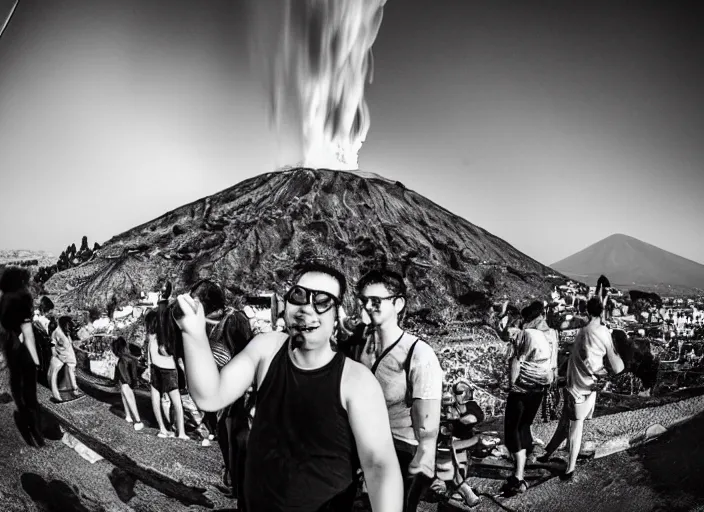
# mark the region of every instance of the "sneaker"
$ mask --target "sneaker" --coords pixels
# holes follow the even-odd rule
[[[175,437],[175,435],[172,431],[168,431],[164,432],[160,431],[157,435],[157,437],[162,438],[171,438]]]
[[[144,424],[140,421],[140,422],[134,424],[134,429],[135,431],[139,431],[143,429],[144,428]]]
[[[130,417],[128,416],[125,418],[126,422],[131,423],[133,423],[133,419]]]
[[[206,447],[211,446],[211,443],[209,439],[203,439],[201,443],[201,446]]]
[[[208,440],[212,441],[213,439],[214,441],[215,437],[213,434],[209,434],[208,436]]]

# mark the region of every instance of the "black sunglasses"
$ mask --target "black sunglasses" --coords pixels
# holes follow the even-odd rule
[[[303,306],[311,303],[317,314],[323,314],[340,303],[339,298],[332,294],[322,291],[309,289],[299,285],[295,285],[289,289],[283,298],[289,303],[298,306]]]
[[[393,300],[402,296],[396,295],[391,295],[386,297],[370,296],[358,295],[357,299],[363,308],[366,308],[368,303],[371,302],[372,307],[377,308],[381,305],[382,301],[387,300]]]

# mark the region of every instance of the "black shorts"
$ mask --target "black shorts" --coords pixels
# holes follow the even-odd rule
[[[150,384],[158,391],[163,394],[175,390],[179,390],[178,381],[178,374],[176,369],[163,369],[151,364],[151,375]]]

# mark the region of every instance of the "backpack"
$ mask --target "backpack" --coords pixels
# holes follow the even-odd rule
[[[553,341],[546,336],[544,332],[539,331],[546,339],[550,347],[550,355],[547,363],[537,363],[522,361],[520,364],[520,370],[516,385],[527,390],[532,390],[541,391],[545,388],[553,384],[555,377],[555,372],[553,366],[553,359],[556,352],[556,348],[557,340]],[[552,328],[551,332],[555,332]]]

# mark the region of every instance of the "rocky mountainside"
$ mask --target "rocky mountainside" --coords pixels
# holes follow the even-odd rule
[[[600,274],[606,275],[614,286],[650,288],[665,292],[669,289],[688,290],[704,289],[704,265],[695,262],[629,236],[621,234],[614,234],[582,250],[577,253],[551,265],[553,269],[594,286]]]
[[[154,289],[159,279],[170,278],[178,291],[203,276],[219,280],[237,295],[284,291],[294,262],[312,256],[326,259],[344,270],[353,283],[367,267],[384,264],[405,274],[410,284],[409,312],[429,321],[464,319],[475,305],[480,307],[505,296],[517,301],[544,295],[555,282],[564,282],[564,276],[550,276],[555,272],[513,248],[510,244],[448,211],[405,186],[373,174],[298,168],[259,175],[218,193],[182,207],[112,238],[97,251],[91,261],[56,274],[46,284],[47,290],[76,307],[103,306],[114,296],[120,301],[136,296],[140,292]]]

